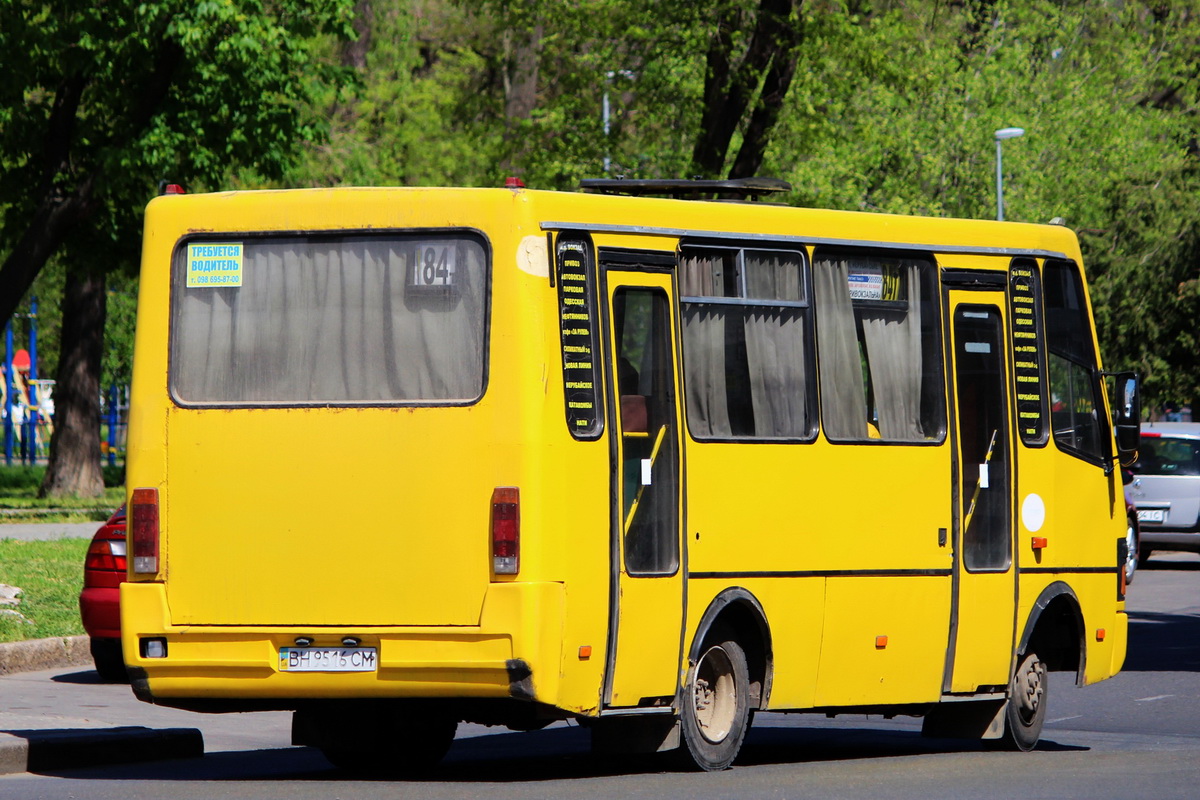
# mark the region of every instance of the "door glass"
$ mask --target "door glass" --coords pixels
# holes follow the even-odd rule
[[[679,565],[678,522],[678,464],[674,382],[670,343],[670,318],[666,294],[655,289],[617,289],[613,301],[616,377],[621,416],[622,511],[625,569],[629,575],[671,574]]]
[[[963,510],[963,558],[967,570],[1002,570],[1007,568],[1011,559],[1008,451],[1001,321],[995,310],[989,307],[959,307],[955,316],[957,402],[959,417],[961,499]]]

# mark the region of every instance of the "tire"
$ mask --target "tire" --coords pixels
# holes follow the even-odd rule
[[[1048,673],[1045,664],[1035,651],[1022,655],[1009,687],[1009,695],[1005,710],[1005,728],[1000,743],[1005,749],[1027,751],[1034,749],[1039,741],[1044,723],[1047,705]]]
[[[729,767],[739,752],[749,725],[749,686],[747,661],[743,650],[735,641],[725,640],[705,648],[698,661],[689,671],[682,702],[681,719],[683,746],[687,766],[706,771],[719,771]]]
[[[458,728],[457,720],[441,716],[425,717],[407,716],[376,724],[366,724],[368,735],[353,735],[320,745],[320,752],[338,769],[358,775],[384,777],[402,777],[427,774],[441,761],[450,747]]]
[[[96,670],[102,681],[113,683],[128,683],[128,677],[121,647],[121,640],[114,638],[93,638],[90,639],[90,650]]]
[[[1127,548],[1127,556],[1125,565],[1124,565],[1126,585],[1132,584],[1133,578],[1139,563],[1139,543],[1135,521],[1133,517],[1128,517],[1126,538]]]

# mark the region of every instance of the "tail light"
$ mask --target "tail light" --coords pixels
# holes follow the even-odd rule
[[[510,575],[517,574],[519,567],[520,524],[519,501],[519,489],[515,487],[497,487],[493,492],[491,510],[491,533],[492,539],[493,573],[499,575]]]
[[[142,575],[153,575],[159,571],[159,501],[157,488],[137,488],[133,490],[130,502],[128,527],[130,547],[133,564],[132,573]]]
[[[126,542],[122,539],[97,538],[92,541],[86,554],[84,568],[88,571],[118,572],[123,574],[126,570]]]

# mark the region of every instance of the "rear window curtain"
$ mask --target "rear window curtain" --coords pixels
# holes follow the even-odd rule
[[[178,250],[174,271],[171,365],[171,387],[177,401],[202,404],[372,404],[472,401],[483,393],[487,263],[485,246],[474,237],[377,237],[246,239],[241,286],[185,286],[185,245]],[[422,264],[435,260],[442,275],[433,286],[421,285]]]

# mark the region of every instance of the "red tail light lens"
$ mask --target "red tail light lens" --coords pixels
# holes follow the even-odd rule
[[[520,515],[519,510],[519,490],[514,487],[499,487],[494,490],[492,498],[491,524],[493,559],[493,572],[498,575],[508,575],[517,574],[519,566]]]
[[[85,558],[85,570],[93,570],[125,573],[126,569],[126,546],[124,541],[105,539],[96,539],[91,543]]]
[[[157,488],[135,488],[132,493],[129,509],[129,519],[128,530],[133,567],[134,574],[153,575],[159,571],[159,503]]]

